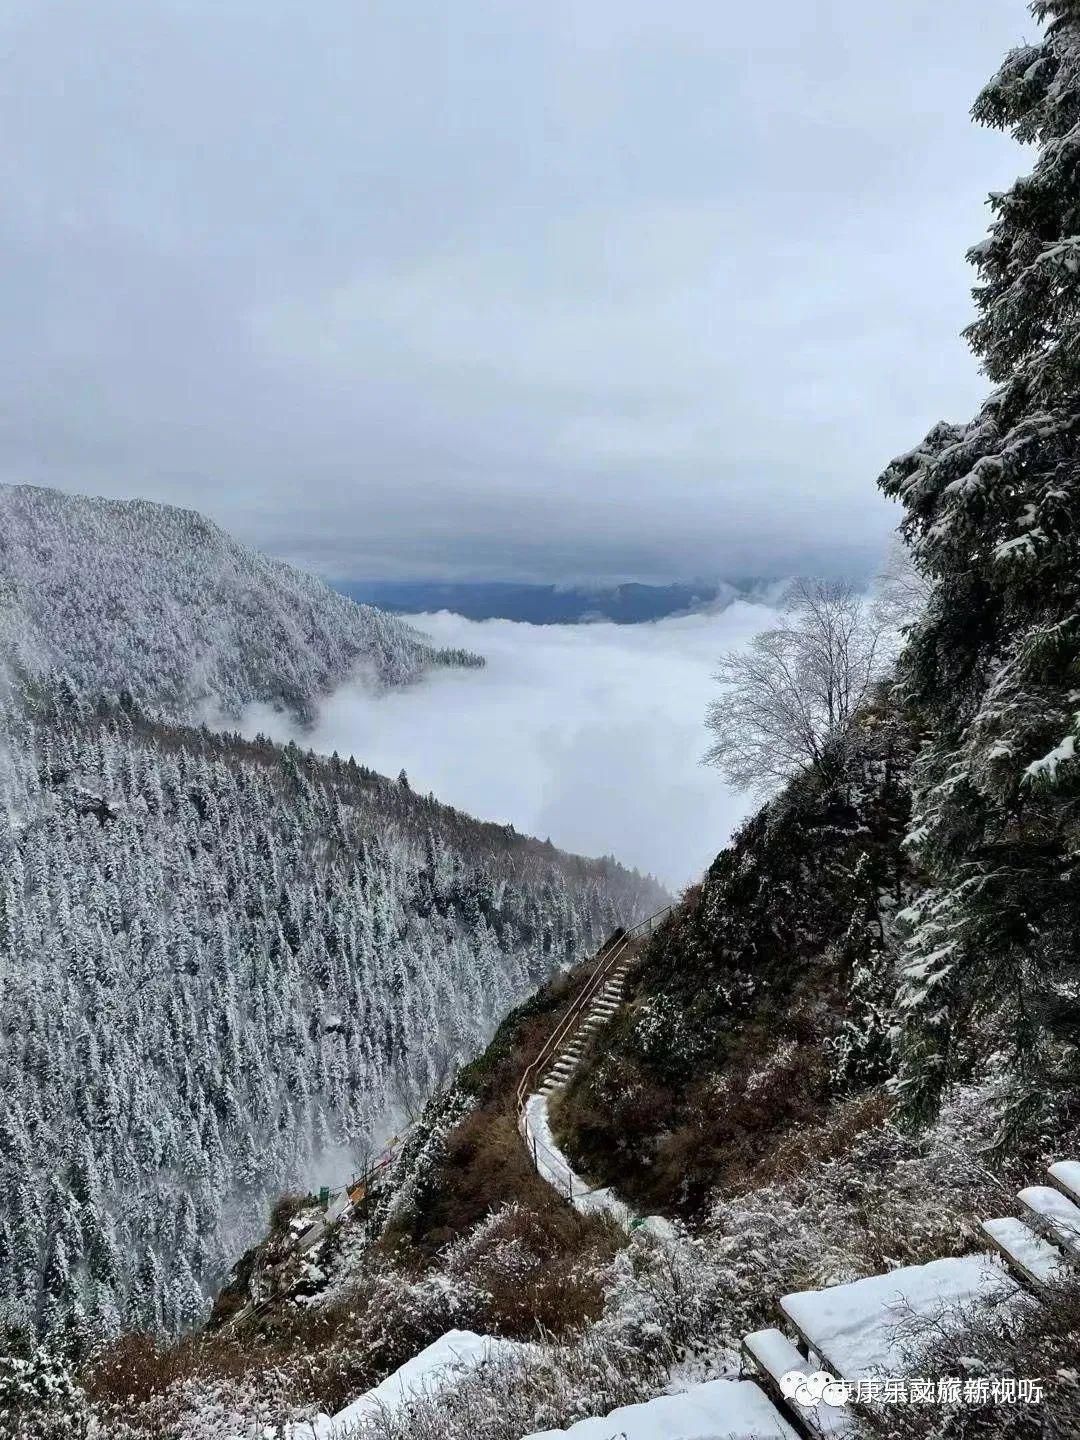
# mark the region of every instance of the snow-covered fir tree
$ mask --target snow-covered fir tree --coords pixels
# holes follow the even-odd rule
[[[487,1040],[499,1018],[556,968],[578,958],[615,926],[638,918],[663,901],[658,886],[609,862],[587,862],[463,815],[349,762],[162,724],[131,707],[87,707],[62,684],[0,716],[0,1270],[0,1324],[45,1333],[67,1325],[178,1331],[203,1316],[208,1294],[243,1248],[263,1231],[272,1200],[325,1179],[348,1180],[356,1162]]]
[[[905,654],[901,678],[919,723],[930,734],[916,768],[913,846],[935,882],[913,909],[905,969],[904,1092],[913,1115],[932,1112],[948,1079],[979,1055],[1013,1074],[1013,1125],[1022,1124],[1075,1073],[1078,1004],[1077,923],[1080,916],[1080,543],[1080,4],[1075,0],[1040,0],[1031,10],[1047,26],[1040,42],[1013,51],[975,103],[974,117],[1038,148],[1033,170],[991,200],[991,232],[969,255],[979,272],[976,319],[966,334],[996,389],[969,424],[938,424],[918,448],[890,464],[882,486],[905,505],[905,530],[931,586],[928,608]]]

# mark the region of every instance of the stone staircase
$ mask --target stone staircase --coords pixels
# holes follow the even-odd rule
[[[538,1164],[539,1140],[530,1130],[528,1111],[531,1097],[547,1096],[567,1083],[580,1063],[591,1035],[614,1016],[623,1001],[627,975],[639,943],[647,939],[670,913],[671,907],[666,907],[628,931],[619,929],[602,946],[577,994],[519,1081],[516,1098],[519,1131],[534,1164]]]
[[[1038,1296],[1080,1262],[1080,1161],[1063,1160],[1048,1167],[1049,1184],[1025,1187],[1016,1196],[1023,1218],[1003,1217],[981,1221],[978,1229],[990,1252],[938,1260],[835,1286],[783,1296],[778,1303],[781,1326],[748,1334],[742,1344],[745,1369],[760,1383],[780,1412],[806,1438],[858,1434],[857,1421],[846,1404],[801,1404],[790,1395],[790,1372],[825,1369],[853,1386],[876,1375],[904,1376],[904,1359],[893,1338],[899,1320],[938,1315],[943,1304],[1001,1303],[1022,1290]]]
[[[628,946],[614,963],[605,981],[582,1012],[581,1020],[552,1057],[548,1066],[540,1075],[539,1093],[547,1095],[567,1084],[580,1063],[592,1033],[611,1019],[623,1002],[626,978],[633,953]]]

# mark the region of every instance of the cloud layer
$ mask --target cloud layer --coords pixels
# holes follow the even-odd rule
[[[677,888],[695,880],[753,803],[728,791],[717,773],[699,764],[706,745],[702,714],[716,690],[711,675],[720,651],[743,643],[773,620],[776,613],[763,605],[738,602],[718,614],[699,614],[640,625],[535,626],[503,620],[475,622],[444,612],[415,621],[441,645],[461,645],[486,655],[486,670],[437,672],[416,686],[374,697],[360,685],[345,686],[326,702],[314,736],[297,737],[320,752],[348,754],[390,776],[405,768],[413,786],[482,818],[501,821],[582,854],[610,853]],[[252,710],[243,728],[284,738],[292,732],[278,718]]]
[[[964,416],[984,387],[956,334],[970,314],[963,250],[984,231],[983,195],[1010,180],[1019,160],[1010,142],[969,125],[967,106],[1006,48],[1032,28],[1022,0],[915,0],[903,5],[778,0],[767,10],[703,0],[558,0],[300,4],[300,0],[10,1],[1,14],[0,176],[5,198],[5,266],[0,283],[1,477],[196,505],[248,540],[340,578],[395,576],[658,580],[862,568],[890,524],[872,477],[940,415]]]

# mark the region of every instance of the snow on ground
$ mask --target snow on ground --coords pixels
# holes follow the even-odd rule
[[[547,1095],[536,1093],[529,1097],[525,1107],[525,1119],[529,1134],[523,1137],[530,1146],[535,1140],[535,1158],[540,1175],[563,1196],[569,1198],[575,1209],[584,1214],[606,1212],[627,1228],[637,1216],[609,1187],[593,1189],[577,1174],[555,1140],[551,1129]]]
[[[920,1327],[928,1327],[950,1310],[1016,1295],[1018,1288],[996,1256],[980,1255],[941,1259],[923,1265],[911,1266],[832,1287],[786,1295],[780,1302],[782,1309],[821,1356],[826,1366],[846,1379],[907,1374],[906,1351],[918,1345]]]
[[[524,1440],[630,1440],[795,1440],[796,1434],[754,1382],[745,1381],[715,1380],[691,1387],[681,1394],[664,1396],[639,1404],[618,1408],[605,1417],[593,1417],[576,1422],[564,1430],[549,1430],[529,1436]]]
[[[470,1331],[450,1330],[401,1366],[381,1383],[352,1402],[334,1416],[319,1415],[314,1421],[291,1426],[289,1440],[346,1440],[351,1430],[362,1422],[397,1410],[408,1401],[432,1396],[462,1379],[464,1375],[488,1361],[523,1348],[518,1342],[478,1335]]]

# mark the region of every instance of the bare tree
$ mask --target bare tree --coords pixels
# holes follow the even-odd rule
[[[930,598],[932,587],[929,577],[917,568],[912,552],[901,536],[897,535],[875,580],[875,610],[883,632],[883,640],[893,656],[900,651],[912,626],[916,624],[925,611]]]
[[[757,635],[745,649],[723,654],[715,675],[725,692],[709,706],[705,722],[715,738],[704,761],[717,766],[735,788],[769,794],[798,770],[812,767],[829,774],[840,758],[840,743],[852,717],[867,696],[880,671],[888,620],[848,583],[822,580],[797,580],[786,595],[783,624]]]

